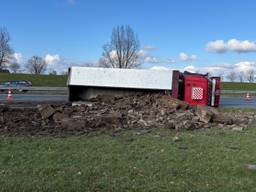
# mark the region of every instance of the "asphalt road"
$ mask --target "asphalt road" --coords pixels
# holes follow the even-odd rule
[[[223,96],[221,97],[221,101],[220,105],[221,107],[236,108],[256,108],[256,97],[249,101],[246,101],[244,97],[240,96],[235,97],[227,96]]]
[[[13,100],[16,102],[63,102],[68,101],[68,96],[66,95],[37,95],[17,94],[13,94]],[[247,101],[243,98],[245,97],[234,97],[222,96],[221,99],[221,107],[227,107],[232,108],[230,107],[237,108],[256,108],[256,98],[254,98],[250,101]],[[6,94],[0,94],[0,103],[6,101]]]
[[[18,102],[48,102],[46,101],[52,102],[57,101],[59,102],[64,101],[68,101],[68,96],[66,95],[38,95],[18,94],[12,94],[13,98],[13,101]],[[2,102],[6,101],[7,94],[0,94],[0,102]]]

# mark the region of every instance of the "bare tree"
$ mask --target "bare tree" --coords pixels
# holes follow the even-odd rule
[[[229,81],[234,82],[236,80],[237,76],[237,74],[233,71],[232,70],[229,74],[228,73],[226,77]]]
[[[139,41],[133,30],[130,26],[118,26],[113,29],[111,38],[111,42],[103,46],[103,58],[100,60],[99,65],[104,67],[117,68],[134,68],[139,66],[139,57],[138,53],[139,49]]]
[[[246,77],[249,82],[254,82],[255,78],[255,72],[252,68],[251,70],[248,70],[247,73]]]
[[[9,68],[13,73],[17,73],[20,68],[20,66],[17,62],[13,62],[15,63],[10,64]]]
[[[41,74],[45,72],[47,67],[47,65],[44,59],[40,57],[36,56],[31,57],[28,61],[27,66],[29,72],[33,74]]]
[[[0,28],[0,69],[3,69],[7,63],[9,63],[12,58],[13,51],[10,46],[9,44],[10,42],[10,36],[8,32],[5,28],[1,27]]]
[[[245,75],[243,71],[241,71],[240,73],[239,71],[238,77],[240,82],[244,82],[245,78]]]

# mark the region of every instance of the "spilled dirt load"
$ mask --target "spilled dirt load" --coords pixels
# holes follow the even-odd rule
[[[39,105],[35,108],[29,109],[14,109],[10,108],[5,105],[0,106],[0,135],[6,135],[10,136],[21,135],[64,135],[69,134],[74,135],[78,135],[94,133],[109,133],[114,134],[126,129],[147,130],[160,128],[173,129],[178,131],[208,128],[226,128],[236,130],[242,130],[250,124],[254,123],[256,119],[256,114],[252,113],[231,115],[224,113],[220,113],[214,108],[199,106],[190,106],[186,103],[173,98],[167,95],[155,94],[145,94],[143,95],[136,95],[123,97],[103,96],[99,96],[86,102],[73,106],[70,104],[43,104]]]

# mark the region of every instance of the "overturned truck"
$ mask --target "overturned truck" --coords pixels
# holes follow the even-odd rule
[[[78,101],[84,101],[98,96],[99,95],[107,95],[122,96],[141,93],[163,93],[168,94],[173,97],[184,101],[192,105],[206,105],[215,107],[219,107],[220,97],[220,77],[210,77],[207,75],[186,72],[182,73],[175,70],[161,70],[139,69],[129,69],[107,68],[76,67],[70,67],[68,77],[69,99],[71,102]]]

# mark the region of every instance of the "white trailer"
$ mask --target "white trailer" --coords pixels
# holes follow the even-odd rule
[[[136,92],[151,91],[170,91],[172,88],[172,77],[173,71],[171,70],[130,69],[106,68],[79,67],[71,67],[69,70],[68,84],[69,90],[69,95],[70,101],[85,100],[96,96],[100,94],[107,95],[109,94],[114,95],[121,95],[128,94]]]
[[[101,95],[106,95],[123,96],[128,94],[145,93],[163,93],[167,93],[171,96],[178,99],[183,100],[192,105],[200,105],[219,106],[220,98],[220,77],[209,77],[207,73],[206,75],[186,72],[182,73],[178,71],[168,70],[132,69],[104,68],[74,67],[70,67],[69,72],[68,86],[69,90],[69,101],[77,101],[86,100]]]

